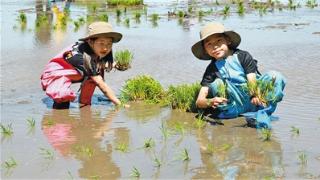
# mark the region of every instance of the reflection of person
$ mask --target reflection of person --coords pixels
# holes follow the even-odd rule
[[[90,105],[92,96],[97,85],[107,98],[108,97],[115,105],[120,105],[121,103],[112,90],[104,81],[104,70],[110,71],[114,66],[112,52],[112,44],[120,41],[122,37],[120,33],[113,31],[112,27],[109,23],[103,22],[94,22],[88,26],[88,34],[85,38],[78,39],[82,42],[77,43],[67,50],[53,58],[46,66],[41,76],[41,84],[47,95],[54,100],[53,108],[61,109],[64,108],[68,108],[71,100],[72,102],[75,98],[75,93],[70,89],[71,83],[78,82],[82,82],[79,103],[86,105]]]
[[[237,48],[240,43],[241,39],[239,34],[233,31],[226,31],[223,25],[219,23],[209,23],[200,31],[201,40],[196,43],[192,46],[192,51],[195,56],[201,60],[212,60],[205,72],[201,83],[202,87],[199,93],[196,103],[199,108],[214,108],[214,116],[221,118],[234,118],[245,112],[257,111],[262,108],[269,115],[274,112],[277,102],[281,101],[285,84],[284,77],[279,73],[273,71],[261,76],[257,68],[257,63],[248,52],[238,49]],[[275,79],[274,86],[274,99],[270,100],[267,108],[263,107],[260,99],[253,94],[250,95],[243,87],[247,85],[247,83],[255,83],[256,79],[269,82]],[[220,84],[227,84],[228,99],[219,96],[218,93]]]
[[[87,179],[93,176],[98,176],[104,179],[114,179],[120,177],[120,170],[112,159],[113,147],[112,143],[108,144],[105,149],[101,147],[102,141],[106,134],[111,128],[112,119],[116,114],[116,112],[109,112],[106,118],[102,120],[94,115],[89,107],[83,107],[80,112],[80,117],[78,118],[73,115],[69,115],[69,111],[61,111],[53,110],[52,114],[48,114],[43,117],[42,124],[42,129],[43,133],[52,147],[61,155],[65,158],[69,158],[71,157],[81,161],[81,167],[78,171],[80,177]],[[113,131],[117,137],[118,128]],[[127,138],[128,134],[125,133],[121,135]]]

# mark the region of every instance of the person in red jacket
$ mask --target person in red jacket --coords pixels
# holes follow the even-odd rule
[[[81,105],[90,105],[92,96],[96,85],[110,101],[117,106],[121,104],[120,100],[116,96],[112,89],[104,82],[104,71],[110,71],[114,66],[112,52],[112,44],[120,41],[122,37],[122,33],[115,32],[110,24],[105,22],[94,22],[88,26],[88,35],[80,40],[69,49],[58,55],[49,62],[45,68],[41,76],[41,82],[43,90],[45,90],[47,95],[54,100],[53,108],[58,109],[62,109],[69,108],[70,102],[74,100],[76,96],[70,87],[72,83],[78,82],[82,82],[81,87],[81,91],[79,101]]]

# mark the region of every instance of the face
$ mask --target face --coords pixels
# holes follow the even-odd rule
[[[204,40],[204,47],[208,55],[212,57],[217,60],[227,57],[231,53],[228,47],[229,44],[231,44],[230,40],[225,36],[221,34],[215,34],[211,36],[210,36]]]
[[[112,38],[106,37],[98,37],[97,39],[93,40],[89,40],[89,44],[93,50],[95,54],[101,58],[102,58],[109,54],[112,49]]]

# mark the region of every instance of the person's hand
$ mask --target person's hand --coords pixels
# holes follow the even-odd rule
[[[263,104],[258,97],[252,97],[251,99],[251,103],[256,106],[263,105]]]
[[[130,65],[124,66],[126,65],[121,65],[117,63],[116,63],[114,67],[118,70],[120,71],[124,71],[130,68]]]
[[[226,100],[228,99],[219,97],[215,97],[211,99],[207,99],[207,103],[208,107],[217,108],[217,106],[223,103],[225,103],[228,101]]]

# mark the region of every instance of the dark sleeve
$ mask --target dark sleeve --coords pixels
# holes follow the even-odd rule
[[[80,71],[81,74],[86,74],[86,72],[83,65],[83,55],[81,54],[76,54],[71,57],[69,58],[66,58],[67,62],[69,63],[79,71]]]
[[[215,75],[216,68],[214,62],[212,61],[207,67],[202,79],[201,84],[201,86],[209,86],[209,84],[213,82],[216,78],[216,73]]]
[[[236,51],[236,52],[238,56],[238,58],[244,70],[245,74],[254,73],[258,72],[257,71],[257,60],[253,59],[253,58],[248,52],[240,50]]]
[[[95,66],[97,66],[91,58],[90,55],[85,54],[86,58],[84,58],[84,54],[81,53],[75,54],[70,58],[66,60],[77,69],[84,75],[89,76],[94,76],[98,75],[98,73],[96,69],[97,67]]]

